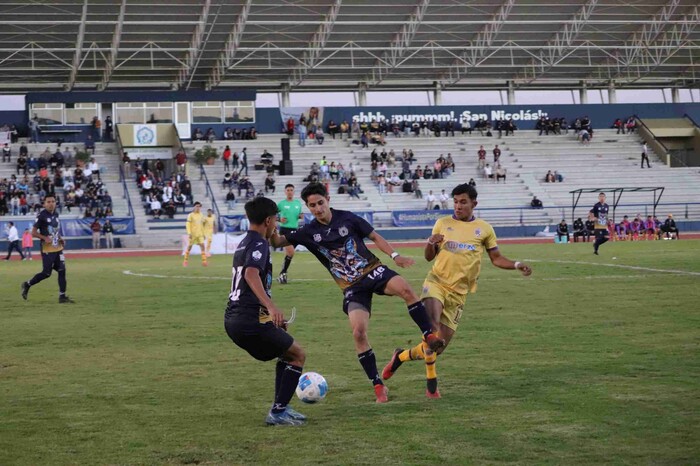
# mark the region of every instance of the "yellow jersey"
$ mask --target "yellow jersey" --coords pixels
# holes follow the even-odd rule
[[[204,233],[207,237],[213,235],[214,231],[214,227],[216,223],[216,218],[213,214],[211,217],[207,216],[206,215],[203,219],[203,223],[204,227],[203,226]]]
[[[198,213],[192,212],[188,215],[186,225],[187,233],[195,237],[200,237],[204,236],[204,218],[202,214]]]
[[[492,226],[484,220],[476,219],[468,222],[457,220],[450,216],[438,219],[433,228],[432,233],[444,235],[444,239],[434,260],[434,265],[425,280],[436,282],[455,293],[464,294],[476,292],[481,265],[481,259],[483,252],[497,247],[497,239]]]

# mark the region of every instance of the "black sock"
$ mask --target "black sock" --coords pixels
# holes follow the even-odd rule
[[[287,271],[291,263],[292,259],[292,257],[288,256],[285,255],[283,268],[282,269],[280,273],[287,273]]]
[[[58,276],[59,292],[60,290],[61,295],[65,295],[66,289],[67,288],[66,273],[65,269],[63,270],[59,270],[58,272]]]
[[[284,369],[280,379],[280,387],[276,394],[273,406],[271,410],[273,414],[278,414],[284,412],[292,397],[296,389],[300,377],[302,373],[302,367],[289,364],[284,364]]]
[[[358,359],[369,379],[372,381],[373,385],[384,385],[379,375],[376,363],[376,358],[374,353],[372,349],[369,349],[368,351],[358,354]]]
[[[427,335],[433,331],[427,312],[422,302],[419,301],[415,303],[408,306],[408,310],[409,314],[414,321],[418,326],[425,337]]]
[[[283,374],[287,363],[281,359],[278,359],[276,366],[275,390],[275,399],[276,399],[281,385],[282,379]]]

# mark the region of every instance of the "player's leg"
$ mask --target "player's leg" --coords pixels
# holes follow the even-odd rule
[[[375,394],[377,403],[383,403],[388,401],[388,390],[384,385],[379,375],[376,362],[376,357],[369,343],[367,333],[369,324],[371,301],[371,295],[369,295],[370,302],[366,304],[358,302],[347,302],[345,310],[347,313],[352,332],[358,359],[367,376],[374,386]]]
[[[295,247],[291,245],[284,248],[285,255],[284,262],[283,266],[280,272],[278,280],[281,284],[287,284],[287,275],[288,269],[291,263],[295,253]]]
[[[270,412],[277,415],[281,414],[285,412],[297,420],[303,421],[307,418],[298,412],[291,410],[288,406],[293,396],[303,371],[303,366],[305,362],[305,352],[295,340],[291,345],[278,360],[276,370],[276,383],[275,398],[273,406]]]
[[[190,238],[188,241],[188,245],[185,252],[184,257],[183,263],[183,267],[186,267],[188,264],[188,262],[191,250],[194,244],[194,243]]]
[[[202,262],[203,267],[208,265],[205,245],[203,240],[200,240],[199,244]]]
[[[422,302],[404,278],[389,269],[385,273],[390,272],[395,274],[386,284],[382,293],[391,296],[399,296],[406,302],[409,314],[421,331],[425,340],[430,348],[435,351],[444,345],[444,341],[437,336],[437,330],[432,327],[430,319]]]
[[[594,253],[596,255],[598,255],[598,251],[600,246],[601,245],[608,241],[605,230],[599,229],[595,231],[595,232]]]
[[[53,265],[53,269],[57,272],[58,277],[59,291],[59,303],[73,303],[74,301],[66,295],[67,286],[66,271],[65,257],[62,251],[56,255]]]
[[[206,239],[206,257],[210,257],[211,255],[211,247],[213,239],[213,235],[208,235]]]
[[[58,253],[42,253],[42,271],[38,273],[28,281],[22,283],[22,296],[26,301],[30,287],[35,285],[42,281],[51,276],[53,268],[54,256]]]

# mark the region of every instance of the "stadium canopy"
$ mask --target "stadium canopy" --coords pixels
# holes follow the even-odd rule
[[[574,221],[575,215],[575,211],[579,203],[581,195],[585,193],[605,193],[607,198],[612,192],[613,198],[612,220],[615,220],[615,212],[624,193],[645,192],[649,192],[653,194],[653,215],[656,216],[656,209],[664,192],[665,188],[663,187],[605,187],[601,188],[583,188],[570,191],[572,195],[572,222]]]
[[[0,88],[5,92],[47,89],[63,90],[144,87],[179,89],[199,88],[254,87],[260,90],[425,89],[437,86],[446,89],[569,89],[585,86],[592,88],[697,87],[700,80],[700,12],[697,0],[460,0],[310,0],[306,1],[240,0],[3,0],[0,32]]]

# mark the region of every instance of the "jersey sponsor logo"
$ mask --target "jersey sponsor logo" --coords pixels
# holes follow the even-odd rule
[[[347,227],[343,226],[341,226],[338,231],[340,235],[340,236],[344,237],[347,236],[349,232]]]
[[[457,251],[462,250],[475,251],[477,250],[476,246],[469,243],[462,243],[454,241],[449,241],[445,243],[445,248],[450,251]]]
[[[252,258],[257,261],[261,259],[262,255],[263,254],[259,251],[254,251],[252,254]]]

